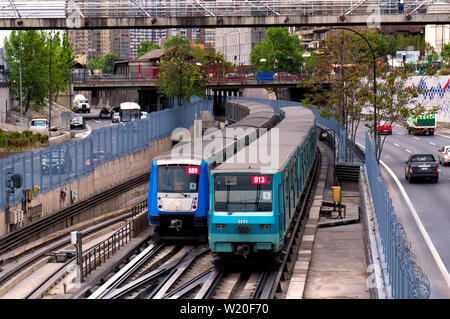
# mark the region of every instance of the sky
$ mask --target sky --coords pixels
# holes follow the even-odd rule
[[[0,48],[4,47],[3,46],[3,42],[4,38],[8,37],[11,31],[8,31],[0,30]]]

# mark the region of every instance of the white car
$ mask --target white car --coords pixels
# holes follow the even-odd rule
[[[120,121],[120,114],[118,112],[114,112],[112,116],[112,122],[115,123],[119,123]]]
[[[439,163],[442,163],[443,165],[447,165],[445,164],[450,163],[450,145],[446,145],[448,146],[444,146],[437,152],[439,152],[438,159]]]
[[[147,119],[148,117],[148,113],[143,111],[142,113],[141,111],[141,119]]]

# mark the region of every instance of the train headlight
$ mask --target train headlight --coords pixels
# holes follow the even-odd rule
[[[224,224],[216,224],[216,229],[219,230],[225,230],[226,229],[226,225]]]
[[[197,209],[198,205],[197,203],[198,201],[198,197],[194,197],[192,203],[192,209],[195,209],[193,210]]]
[[[261,230],[267,230],[265,231],[270,230],[270,224],[261,224],[260,227]]]

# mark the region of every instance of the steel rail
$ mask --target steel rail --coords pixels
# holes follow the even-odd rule
[[[185,255],[173,261],[168,264],[163,265],[143,276],[142,276],[135,280],[129,283],[122,287],[112,290],[109,294],[105,295],[102,299],[116,299],[120,298],[133,291],[165,274],[168,276],[167,273],[170,273],[174,268],[178,266],[180,262],[182,262],[188,253],[185,254]]]
[[[94,195],[76,204],[31,223],[14,232],[6,234],[0,238],[0,255],[24,243],[31,238],[40,232],[47,230],[57,224],[64,221],[101,203],[142,183],[148,182],[150,173],[145,173],[126,182]]]
[[[144,264],[147,260],[155,255],[164,245],[164,243],[158,243],[158,244],[154,242],[145,249],[129,263],[126,265],[117,273],[112,277],[103,285],[87,298],[90,299],[101,299],[115,289],[131,276],[136,270]]]
[[[63,237],[56,241],[35,251],[30,255],[26,256],[22,258],[10,268],[6,269],[0,273],[0,285],[4,284],[7,281],[13,277],[24,268],[28,266],[52,251],[70,244],[71,240],[69,235],[65,234]],[[131,217],[134,214],[131,212],[124,215],[111,219],[99,224],[92,226],[89,228],[82,231],[82,235],[86,236],[110,225],[118,222],[124,219]]]
[[[192,263],[195,260],[200,256],[209,251],[210,251],[209,246],[205,245],[206,246],[199,246],[191,250],[184,259],[180,265],[180,266],[175,269],[153,292],[148,295],[146,299],[163,299],[168,291],[172,286],[181,276]]]
[[[184,283],[175,289],[168,293],[163,296],[163,299],[178,299],[187,293],[191,291],[200,285],[204,285],[211,277],[214,274],[215,270],[214,266],[213,266],[190,280]]]

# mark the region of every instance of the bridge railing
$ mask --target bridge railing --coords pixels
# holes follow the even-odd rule
[[[310,75],[307,71],[297,72],[288,72],[280,70],[277,72],[273,72],[272,77],[270,79],[258,77],[259,73],[252,67],[238,67],[229,71],[223,70],[219,66],[216,68],[208,68],[205,72],[208,83],[214,84],[215,83],[219,84],[224,82],[231,83],[241,83],[258,81],[261,82],[270,81],[274,83],[281,82],[289,82],[298,83],[303,80],[309,80]],[[159,70],[156,72],[140,72],[133,70],[125,74],[95,75],[84,73],[73,74],[71,80],[73,84],[87,84],[91,83],[96,84],[114,82],[112,83],[131,82],[148,82],[157,83]]]
[[[14,193],[9,196],[9,206],[17,205],[25,199],[24,191],[31,189],[35,186],[39,186],[39,193],[44,193],[91,174],[97,166],[146,148],[151,142],[171,134],[174,129],[180,127],[189,127],[194,124],[195,116],[200,119],[201,115],[200,111],[205,110],[212,112],[213,100],[209,99],[186,104],[182,107],[171,108],[148,114],[148,118],[93,130],[89,136],[73,142],[68,142],[18,154],[0,160],[0,209],[4,209],[6,205],[5,183],[8,170],[12,169],[13,173],[21,174],[23,179],[22,188],[16,189]]]
[[[374,12],[368,12],[368,5],[375,6],[383,14],[398,13],[397,0],[386,0],[382,1],[372,0],[365,1],[357,0],[274,0],[248,1],[232,1],[226,0],[206,1],[184,0],[140,1],[107,1],[97,0],[79,1],[75,0],[67,1],[37,1],[17,0],[11,1],[1,0],[0,5],[2,9],[0,13],[0,18],[27,18],[31,17],[38,18],[66,18],[75,14],[86,18],[99,17],[119,18],[140,17],[187,17],[210,16],[261,16],[284,15],[326,15],[361,14],[368,15]],[[418,8],[424,11],[435,1],[405,0],[405,11],[411,11]]]

